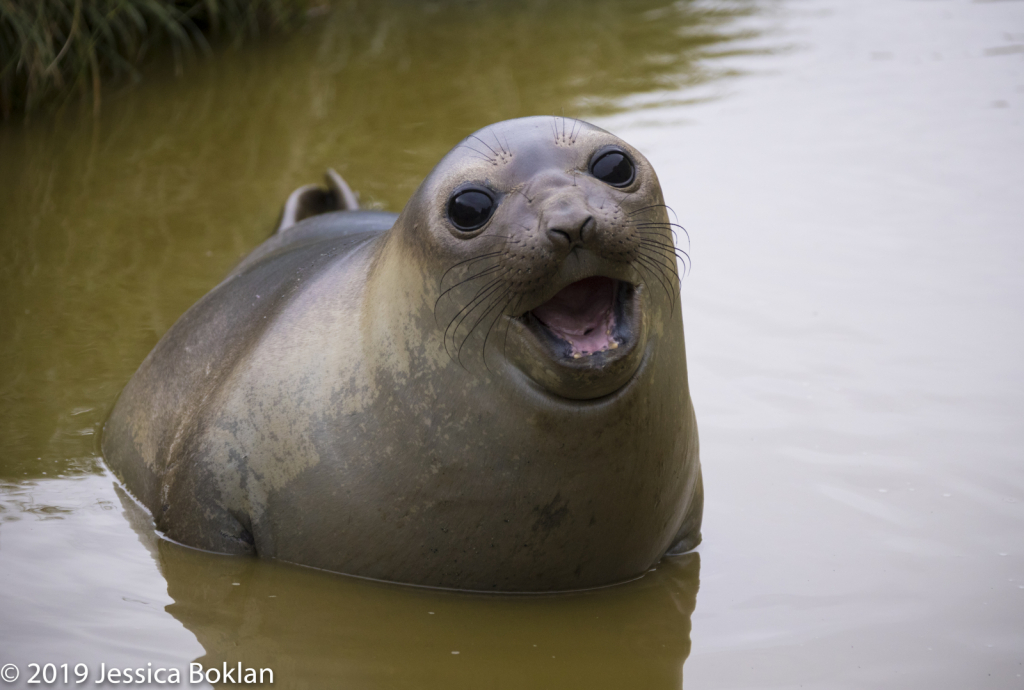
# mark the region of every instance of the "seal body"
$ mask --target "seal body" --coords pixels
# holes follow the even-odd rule
[[[491,126],[467,138],[438,164],[399,215],[362,211],[328,212],[296,223],[261,245],[169,330],[127,385],[104,428],[103,457],[129,490],[152,512],[158,528],[175,541],[207,550],[265,556],[357,576],[429,586],[486,591],[547,591],[589,588],[637,577],[668,552],[683,552],[699,543],[703,501],[696,426],[688,386],[672,232],[655,172],[641,154],[611,134],[583,122],[528,117]]]

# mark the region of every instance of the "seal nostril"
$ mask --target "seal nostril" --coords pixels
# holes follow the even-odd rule
[[[593,216],[588,216],[584,222],[581,225],[578,233],[579,241],[584,241],[584,232],[589,229],[593,229],[596,223]]]
[[[572,244],[572,239],[569,234],[569,233],[563,230],[554,228],[549,228],[548,232],[552,239],[557,239],[564,238],[564,241],[569,244]]]
[[[584,241],[584,231],[591,229],[597,224],[592,216],[588,215],[585,220],[577,225],[575,222],[571,221],[570,229],[565,229],[550,227],[546,230],[552,239],[560,242],[564,240],[569,246],[573,246]]]

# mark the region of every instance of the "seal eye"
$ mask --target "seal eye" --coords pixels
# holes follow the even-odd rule
[[[492,196],[484,190],[474,188],[461,191],[452,196],[448,205],[448,216],[457,229],[466,232],[475,230],[483,226],[490,219],[495,207],[495,202]]]
[[[612,186],[619,187],[626,187],[635,179],[635,168],[633,163],[627,155],[622,151],[614,149],[603,153],[596,158],[591,165],[591,174],[598,179]]]

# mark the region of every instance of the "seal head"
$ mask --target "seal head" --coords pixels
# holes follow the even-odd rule
[[[672,293],[652,299],[651,287],[661,289],[678,281],[674,248],[656,172],[641,153],[608,132],[583,122],[538,117],[493,125],[468,137],[451,151],[424,182],[403,213],[403,220],[415,218],[422,222],[400,222],[404,249],[419,261],[446,267],[436,285],[435,318],[443,328],[444,350],[463,364],[475,355],[493,369],[524,380],[549,395],[586,401],[616,393],[630,382],[649,352],[649,322],[672,319]]]

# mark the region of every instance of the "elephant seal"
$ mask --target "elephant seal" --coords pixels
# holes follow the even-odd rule
[[[672,230],[656,174],[640,152],[599,127],[558,118],[533,117],[494,124],[468,137],[442,159],[398,215],[367,211],[327,212],[289,224],[252,252],[226,279],[185,313],[160,341],[124,389],[103,429],[102,455],[130,492],[152,512],[157,528],[174,541],[209,551],[252,554],[374,579],[461,590],[527,592],[585,589],[636,578],[667,553],[683,553],[699,543],[703,498],[696,425],[689,394]]]

